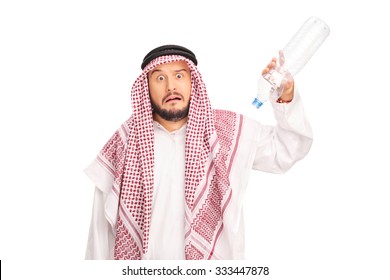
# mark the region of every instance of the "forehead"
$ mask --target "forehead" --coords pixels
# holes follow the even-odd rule
[[[156,70],[166,72],[182,70],[185,69],[183,70],[189,71],[189,69],[188,65],[186,61],[172,61],[174,62],[165,63],[157,66],[148,73],[150,74],[156,71]]]

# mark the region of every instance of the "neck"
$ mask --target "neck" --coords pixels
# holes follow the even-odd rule
[[[168,121],[164,119],[160,116],[156,114],[153,114],[153,119],[159,123],[161,125],[168,131],[171,132],[180,129],[187,121],[187,117],[183,118],[182,120],[176,121]]]

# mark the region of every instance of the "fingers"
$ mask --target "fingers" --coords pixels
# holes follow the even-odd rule
[[[280,50],[279,53],[279,60],[280,66],[283,66],[285,62],[285,59],[283,50]]]
[[[263,69],[262,74],[263,75],[267,74],[269,71],[275,68],[277,59],[274,56],[271,61],[266,67],[267,68]]]

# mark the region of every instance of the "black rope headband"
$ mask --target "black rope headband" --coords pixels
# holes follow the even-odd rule
[[[176,45],[165,45],[156,48],[151,51],[145,56],[141,65],[141,69],[144,69],[146,65],[154,59],[161,56],[170,55],[180,55],[185,57],[189,59],[196,65],[197,65],[197,61],[196,57],[194,53],[188,49],[184,47]]]

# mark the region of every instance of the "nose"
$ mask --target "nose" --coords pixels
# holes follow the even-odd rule
[[[173,79],[168,78],[167,81],[167,92],[171,92],[176,91],[175,83],[174,83]]]

